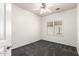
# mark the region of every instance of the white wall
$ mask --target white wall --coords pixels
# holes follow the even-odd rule
[[[3,24],[7,27],[4,27],[5,29],[4,33],[5,32],[6,32],[4,36],[6,40],[6,45],[4,45],[8,47],[12,45],[11,42],[11,38],[12,34],[11,36],[12,32],[12,26],[11,28],[12,23],[11,22],[12,20],[11,15],[12,17],[11,11],[12,13],[12,4],[10,3],[6,3],[6,6],[3,8],[7,8],[3,10],[5,10],[5,12],[6,12],[4,17],[7,19],[5,19],[6,21],[5,22],[7,23]],[[10,56],[11,56],[11,49],[9,49],[8,51],[7,49],[7,54],[5,55]]]
[[[79,4],[77,4],[77,49],[79,55]]]
[[[41,32],[42,30],[41,35],[42,39],[50,41],[59,43],[68,45],[72,46],[76,46],[77,42],[77,33],[76,29],[77,31],[76,26],[76,8],[72,9],[64,11],[63,11],[59,13],[52,14],[48,16],[43,17],[41,23],[42,21],[42,23],[41,27],[42,25],[41,30],[42,28]],[[62,20],[63,22],[63,27],[64,31],[63,29],[64,33],[63,35],[65,36],[63,37],[59,37],[55,36],[47,35],[47,24],[45,24],[49,21],[53,21],[54,20]]]
[[[14,5],[12,5],[12,42],[13,48],[15,48],[28,44],[36,41],[40,39],[40,19],[42,18],[28,11]]]
[[[0,3],[0,40],[4,40],[4,4],[2,3]]]
[[[38,16],[28,11],[14,5],[12,5],[12,42],[13,48],[16,48],[30,43],[34,42],[38,40],[40,40],[40,38],[42,39],[50,41],[59,43],[68,45],[73,46],[77,46],[77,32],[76,29],[77,31],[76,27],[77,23],[76,25],[76,8],[64,11],[63,11],[59,13],[52,14],[48,16],[42,17],[42,20],[41,17]],[[54,20],[62,20],[63,22],[64,33],[64,37],[51,36],[47,35],[47,26],[46,25],[47,21],[53,21]],[[41,27],[41,32],[40,31],[40,25]],[[40,36],[40,32],[41,34],[41,38]]]

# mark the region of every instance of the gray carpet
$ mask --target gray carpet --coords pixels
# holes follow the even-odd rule
[[[12,50],[12,56],[78,56],[78,54],[76,48],[77,47],[68,46],[66,45],[53,42],[51,42],[43,40],[39,40],[39,41],[26,45]]]

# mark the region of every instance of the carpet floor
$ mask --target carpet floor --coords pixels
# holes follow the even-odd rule
[[[78,56],[78,54],[76,48],[77,47],[74,47],[66,45],[53,42],[51,42],[43,40],[38,40],[40,41],[37,41],[33,43],[26,45],[23,46],[12,50],[12,56]]]

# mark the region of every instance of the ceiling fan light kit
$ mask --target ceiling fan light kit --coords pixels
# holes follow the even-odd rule
[[[51,6],[47,6],[50,4],[43,3],[42,2],[40,6],[39,4],[39,7],[33,10],[39,10],[40,12],[40,14],[44,14],[48,12],[50,13],[52,11],[48,8]]]

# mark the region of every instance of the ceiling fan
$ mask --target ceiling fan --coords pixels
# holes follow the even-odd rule
[[[40,12],[40,14],[46,14],[44,13],[49,12],[50,14],[51,10],[49,9],[49,5],[45,3],[42,3],[38,6],[37,7],[35,10],[39,10]]]

